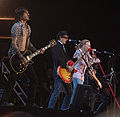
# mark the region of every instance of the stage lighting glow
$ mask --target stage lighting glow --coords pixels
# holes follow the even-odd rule
[[[0,20],[15,20],[15,18],[4,17],[0,17]]]
[[[0,36],[0,39],[11,39],[11,37],[9,36]]]

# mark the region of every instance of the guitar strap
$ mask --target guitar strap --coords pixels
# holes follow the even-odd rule
[[[81,54],[82,52],[81,56],[82,54],[81,58],[83,59],[87,66],[87,69],[91,72],[92,76],[93,74],[90,67],[89,66],[87,62],[84,57],[86,52],[84,54],[80,48],[78,49],[80,52]]]
[[[21,54],[24,54],[25,51],[20,51]]]

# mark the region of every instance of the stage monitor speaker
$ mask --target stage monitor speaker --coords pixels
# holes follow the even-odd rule
[[[82,85],[78,84],[75,92],[75,97],[74,95],[73,101],[70,108],[72,109],[70,110],[74,110],[78,111],[82,109],[84,110],[85,109],[90,109],[89,105],[90,101],[91,86],[89,85]]]

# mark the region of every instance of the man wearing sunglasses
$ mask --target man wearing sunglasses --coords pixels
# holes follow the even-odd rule
[[[57,39],[58,41],[56,45],[52,48],[52,52],[53,64],[54,67],[53,68],[54,86],[54,90],[49,101],[48,108],[55,109],[55,105],[60,96],[60,93],[63,92],[64,89],[65,96],[62,104],[60,109],[63,110],[67,110],[69,109],[69,105],[72,93],[72,84],[70,83],[65,83],[57,74],[57,70],[58,66],[61,66],[63,68],[67,68],[69,72],[70,70],[70,73],[73,69],[72,67],[68,66],[66,66],[66,64],[69,59],[64,46],[66,43],[68,39],[68,35],[66,31],[60,31],[57,35]]]

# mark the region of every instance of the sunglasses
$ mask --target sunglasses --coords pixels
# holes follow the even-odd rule
[[[67,39],[69,38],[67,37],[61,37]]]

